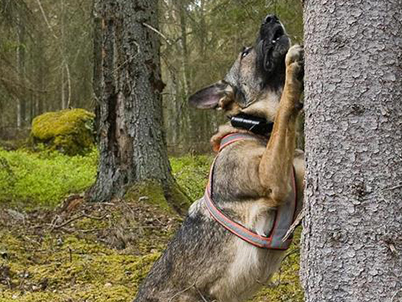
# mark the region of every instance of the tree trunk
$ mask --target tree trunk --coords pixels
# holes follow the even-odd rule
[[[17,65],[18,75],[20,83],[25,83],[26,79],[26,50],[26,29],[21,16],[18,15],[17,20],[17,30],[18,46],[16,50],[17,58]],[[26,119],[26,99],[20,95],[17,100],[17,127],[22,129],[25,125]]]
[[[90,191],[92,200],[101,201],[108,200],[113,197],[122,197],[129,188],[131,192],[141,194],[145,191],[161,192],[165,201],[175,209],[179,211],[182,206],[187,205],[187,200],[175,183],[171,173],[167,155],[165,139],[162,129],[162,112],[161,93],[164,86],[160,74],[159,37],[157,31],[158,27],[157,0],[96,0],[95,5],[95,13],[102,19],[102,71],[99,114],[99,135],[100,161],[96,183]]]
[[[175,3],[178,8],[180,16],[180,27],[181,45],[182,55],[181,53],[182,59],[181,57],[182,71],[183,90],[186,100],[189,95],[189,91],[191,90],[189,79],[189,71],[188,62],[189,60],[187,36],[187,24],[186,19],[187,7],[182,2],[178,1],[180,3]]]
[[[100,15],[95,11],[95,4],[92,10],[94,26],[93,29],[93,50],[94,48],[93,57],[93,79],[92,84],[95,103],[95,128],[97,131],[97,137],[100,138],[100,113],[102,93],[102,31],[102,19]]]
[[[386,301],[393,302],[402,301],[402,157],[402,55],[402,5],[400,0],[381,1],[373,0],[363,1],[307,0],[305,4],[305,28],[306,84],[305,88],[306,138],[306,204],[302,246],[302,277],[306,301]]]
[[[188,49],[187,28],[187,8],[188,4],[187,2],[183,3],[183,1],[175,1],[175,6],[179,12],[180,28],[180,35],[181,39],[180,42],[181,72],[182,76],[181,85],[182,89],[179,98],[179,94],[175,101],[175,109],[177,116],[178,121],[176,127],[179,139],[177,140],[178,142],[180,138],[180,145],[184,151],[188,151],[186,144],[190,145],[189,133],[191,130],[188,103],[187,101],[191,90],[189,70],[189,53]]]

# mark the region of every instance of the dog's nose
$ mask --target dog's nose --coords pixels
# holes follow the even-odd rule
[[[266,24],[273,23],[279,23],[279,20],[276,15],[267,15],[264,20],[265,25]]]

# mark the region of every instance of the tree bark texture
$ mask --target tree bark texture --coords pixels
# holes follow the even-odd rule
[[[361,302],[383,301],[396,302],[402,300],[402,84],[402,2],[398,0],[379,1],[375,0],[360,1],[307,0],[304,7],[305,27],[305,61],[306,166],[305,216],[302,245],[302,277],[306,301],[357,301]]]
[[[128,187],[134,183],[149,180],[155,180],[167,186],[173,182],[167,155],[164,134],[162,130],[162,112],[161,95],[164,85],[160,77],[159,37],[157,31],[158,27],[157,0],[95,0],[95,18],[101,18],[101,47],[102,59],[100,88],[95,90],[99,100],[98,117],[98,130],[100,153],[100,161],[96,183],[90,192],[93,200],[102,201],[107,200],[115,196],[122,196]],[[95,84],[100,80],[95,79]],[[95,76],[100,73],[95,72]]]

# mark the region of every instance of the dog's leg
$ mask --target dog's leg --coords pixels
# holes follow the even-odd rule
[[[273,130],[266,149],[262,157],[259,167],[259,174],[262,185],[267,187],[267,192],[274,203],[278,204],[285,199],[290,190],[290,180],[296,141],[296,136],[295,132],[297,115],[301,107],[299,101],[302,90],[303,56],[303,48],[297,45],[290,48],[285,58],[286,70],[286,77],[284,89],[282,94],[278,111],[275,118]]]

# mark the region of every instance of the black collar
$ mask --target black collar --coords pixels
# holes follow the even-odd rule
[[[268,121],[264,118],[254,116],[243,113],[238,114],[238,115],[231,117],[230,118],[231,125],[236,128],[244,129],[252,132],[259,135],[268,136],[271,132],[273,128],[273,123]]]

